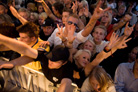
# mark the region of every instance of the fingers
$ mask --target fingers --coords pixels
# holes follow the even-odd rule
[[[100,8],[100,7],[102,3],[102,1],[100,0],[97,5],[96,8],[96,9]]]
[[[104,12],[109,10],[110,8],[111,7],[107,7],[107,8],[103,10]]]
[[[135,27],[135,23],[132,27],[133,29]]]
[[[130,38],[126,40],[124,41],[127,42],[131,40],[133,38]]]
[[[128,27],[129,22],[127,22],[126,27]]]

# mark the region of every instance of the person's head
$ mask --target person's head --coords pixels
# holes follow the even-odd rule
[[[15,8],[18,9],[21,7],[22,1],[23,0],[15,0]]]
[[[119,15],[121,15],[125,14],[126,8],[126,6],[125,5],[121,5],[120,7],[119,5],[118,11]]]
[[[64,7],[63,3],[59,2],[56,2],[52,5],[52,9],[55,15],[57,16],[62,15],[62,14]]]
[[[27,23],[18,27],[17,28],[18,33],[19,31],[20,41],[21,41],[29,45],[31,45],[37,40],[39,33],[39,27],[35,24],[32,22],[27,22]]]
[[[136,56],[138,52],[138,47],[134,47],[136,48],[133,48],[129,54],[129,58],[132,62],[136,60]]]
[[[30,17],[29,21],[32,22],[36,23],[37,25],[38,21],[38,14],[34,12],[32,12],[31,14],[30,12]]]
[[[89,81],[91,86],[95,91],[106,92],[106,91],[108,88],[109,87],[114,84],[113,83],[113,82],[111,78],[110,77],[102,67],[98,66],[96,66],[91,72],[89,77]]]
[[[96,51],[96,47],[94,43],[90,40],[87,40],[83,45],[83,49],[86,49],[90,51],[93,57],[93,55],[94,55]]]
[[[85,68],[87,64],[91,63],[90,62],[91,52],[88,50],[84,49],[82,50],[78,50],[74,56],[73,59],[75,60],[75,64],[76,64],[78,68]]]
[[[104,12],[103,16],[101,18],[101,23],[105,24],[106,22],[108,25],[111,24],[112,20],[112,16],[110,12],[109,11],[105,11],[107,12]]]
[[[31,12],[34,12],[35,10],[35,4],[30,2],[30,3],[27,4],[27,10]]]
[[[48,17],[46,13],[44,12],[43,12],[39,14],[39,18],[38,21],[39,25],[42,25],[45,19]]]
[[[58,46],[54,47],[50,53],[45,56],[49,59],[48,62],[48,67],[51,69],[56,69],[60,68],[60,67],[68,62],[68,59],[70,55],[70,53],[67,47],[60,45],[56,45]]]
[[[47,18],[42,25],[42,29],[44,33],[45,36],[50,36],[54,30],[55,26],[54,21],[52,19],[48,18]]]
[[[12,19],[11,18],[8,14],[0,14],[0,24],[3,23],[13,23]]]
[[[9,37],[15,38],[16,36],[15,35],[15,31],[16,29],[13,23],[7,22],[2,22],[4,23],[0,23],[0,34],[2,34]]]
[[[78,27],[79,17],[75,14],[71,14],[68,18],[66,24],[65,22],[65,26],[68,30],[68,27],[72,26],[71,25],[71,24],[75,24],[73,25],[77,27],[76,28]]]
[[[43,7],[41,3],[38,3],[37,5],[37,9],[38,13],[40,13],[44,12],[44,11]]]
[[[107,34],[107,31],[105,26],[99,25],[100,26],[96,26],[94,29],[94,32],[92,33],[94,42],[96,43],[94,44],[98,44],[97,45],[101,43],[104,39]]]
[[[20,8],[18,11],[19,15],[26,19],[27,20],[29,20],[30,14],[30,12],[25,8]]]
[[[7,6],[3,3],[0,2],[0,14],[6,14],[7,12]]]
[[[64,8],[63,10],[62,17],[62,21],[64,25],[66,23],[68,18],[71,13],[72,15],[72,10],[67,8]]]

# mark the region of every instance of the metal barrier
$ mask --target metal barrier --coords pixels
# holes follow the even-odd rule
[[[8,91],[13,91],[15,92],[14,89],[18,87],[18,90],[23,90],[34,92],[56,92],[57,89],[58,88],[53,86],[53,83],[50,82],[44,75],[41,71],[37,71],[32,69],[25,66],[17,66],[13,69],[8,71],[6,70],[4,70],[0,71],[0,75],[2,76],[5,81],[4,88],[10,90]],[[76,85],[72,83],[72,84],[71,88],[69,92],[79,92],[79,90],[77,86],[78,85]],[[14,86],[10,88],[9,85],[10,83],[14,85]],[[16,92],[17,92],[19,91],[16,91]],[[22,91],[24,92],[26,91]]]

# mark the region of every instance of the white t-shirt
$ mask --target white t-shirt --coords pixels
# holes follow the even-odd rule
[[[58,33],[58,28],[56,28],[52,34],[48,39],[49,43],[50,41],[50,46],[54,45],[54,47],[58,45],[61,45],[62,43],[61,39],[60,38],[56,36],[57,31]],[[76,38],[73,42],[73,48],[77,48],[77,46],[81,43],[85,42],[88,38],[88,35],[87,37],[83,37],[81,33],[82,33],[83,30],[81,30],[81,31],[77,33],[75,31],[74,36],[76,36]],[[64,32],[65,28],[65,26],[63,29]]]

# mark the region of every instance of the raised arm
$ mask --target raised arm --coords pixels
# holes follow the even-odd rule
[[[22,24],[25,24],[27,21],[28,23],[28,21],[18,14],[17,10],[12,6],[9,7],[9,8],[12,14],[18,19],[19,19]]]
[[[48,6],[45,2],[44,0],[34,0],[37,2],[42,3],[44,9],[46,13],[49,17],[55,21],[56,19],[56,17],[52,12]]]
[[[10,38],[0,34],[0,43],[4,45],[10,49],[17,52],[21,54],[23,54],[32,58],[37,58],[38,53],[37,50],[36,50],[32,48],[26,44],[20,41]]]
[[[117,49],[122,49],[126,47],[127,47],[126,42],[127,42],[132,39],[127,39],[127,41],[125,36],[121,41],[119,37],[118,39],[118,36],[115,34],[117,33],[113,33],[110,39],[110,40],[109,44],[105,47],[103,51],[101,51],[91,63],[86,66],[85,71],[86,76],[88,76],[91,71],[95,66],[99,65],[99,63],[100,63],[105,59],[112,55]]]
[[[23,57],[20,57],[16,59],[12,60],[9,62],[0,60],[0,69],[5,68],[13,68],[15,66],[25,65],[26,64],[32,61],[33,61],[33,59],[29,57],[25,56],[21,56]]]
[[[128,14],[126,14],[123,19],[122,19],[116,24],[114,24],[113,29],[115,31],[119,29],[123,26],[129,21],[130,21],[132,17]]]
[[[82,36],[86,37],[90,34],[93,29],[95,25],[97,20],[102,16],[104,12],[108,10],[109,8],[104,9],[104,10],[100,8],[100,7],[102,3],[101,0],[97,5],[92,16],[90,20],[84,29],[83,33],[82,31]]]

